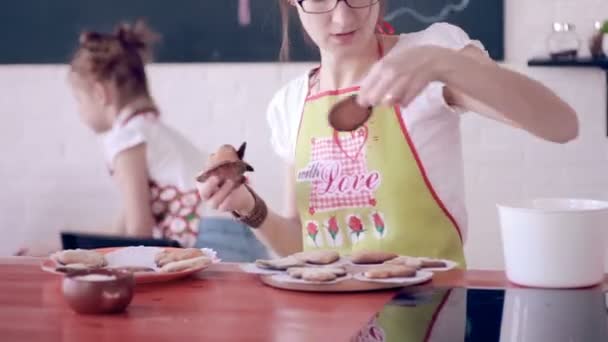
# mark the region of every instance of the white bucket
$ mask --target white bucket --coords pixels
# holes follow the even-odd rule
[[[555,198],[553,199],[537,199],[508,204],[499,204],[498,207],[507,277],[513,283],[524,286],[552,288],[572,288],[593,286],[601,283],[604,278],[604,262],[606,254],[606,241],[608,222],[608,202],[592,200]]]

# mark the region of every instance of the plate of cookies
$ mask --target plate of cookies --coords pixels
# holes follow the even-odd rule
[[[284,274],[289,268],[300,267],[308,267],[337,266],[345,265],[346,261],[338,252],[330,250],[317,250],[313,251],[299,252],[282,258],[270,259],[260,259],[251,264],[240,264],[243,271],[250,273],[265,275],[270,274]]]
[[[400,288],[424,283],[432,279],[433,273],[424,271],[418,271],[414,268],[397,265],[385,265],[363,272],[350,271],[348,266],[309,266],[288,268],[284,273],[261,275],[261,279],[263,283],[272,287],[288,290],[311,292],[358,292]]]
[[[442,260],[404,256],[400,256],[396,254],[376,251],[366,251],[356,252],[347,256],[341,256],[338,252],[329,250],[316,250],[296,253],[285,257],[268,260],[258,260],[253,264],[244,264],[240,267],[246,272],[260,275],[262,282],[273,287],[291,290],[318,292],[343,292],[366,291],[397,288],[425,283],[433,278],[433,270],[446,270],[455,267],[455,263]]]
[[[104,248],[91,250],[77,249],[60,251],[53,254],[47,259],[43,261],[41,266],[44,271],[56,274],[64,274],[77,270],[109,269],[113,270],[118,269],[133,272],[137,284],[163,282],[182,278],[202,270],[215,263],[220,261],[215,252],[210,249],[133,246],[135,247]]]
[[[346,257],[349,263],[362,270],[379,265],[401,265],[416,268],[416,269],[431,272],[439,272],[448,271],[458,266],[458,264],[451,260],[441,259],[437,259],[426,257],[419,257],[400,255],[395,253],[380,251],[367,251],[357,251]]]

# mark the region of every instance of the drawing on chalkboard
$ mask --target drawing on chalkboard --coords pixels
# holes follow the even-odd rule
[[[444,0],[438,0],[442,3],[438,11],[433,14],[425,14],[421,13],[417,10],[407,6],[400,7],[387,14],[384,19],[389,22],[391,22],[401,16],[407,14],[411,15],[415,19],[422,23],[429,24],[446,20],[450,14],[464,11],[469,4],[470,0],[461,0],[456,3],[451,3],[443,4]],[[434,1],[426,1],[427,4]]]
[[[248,0],[239,0],[238,7],[238,21],[240,26],[249,26],[251,23],[251,12],[250,1]]]
[[[23,64],[64,63],[71,56],[78,34],[83,30],[109,30],[121,21],[131,21],[141,18],[163,35],[163,42],[155,49],[156,63],[247,62],[277,62],[282,38],[280,10],[276,0],[181,0],[176,4],[162,0],[111,0],[97,1],[67,0],[58,1],[38,0],[9,1],[8,11],[11,15],[0,20],[0,40],[6,46],[18,46],[13,49],[0,49],[0,64]],[[385,19],[394,27],[397,34],[421,31],[436,22],[445,22],[458,26],[472,38],[482,42],[492,58],[502,60],[504,56],[504,0],[388,0]],[[294,8],[291,12],[293,22],[289,29],[290,47],[290,60],[296,62],[319,62],[319,51],[306,39]],[[36,29],[15,30],[14,27],[28,27]],[[22,42],[36,42],[36,44],[26,44]]]

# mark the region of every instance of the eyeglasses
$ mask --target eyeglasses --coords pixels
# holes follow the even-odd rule
[[[330,12],[334,10],[337,6],[340,1],[344,1],[348,7],[355,9],[366,8],[371,6],[379,2],[379,0],[297,0],[298,5],[300,6],[305,13],[314,14],[318,14]]]

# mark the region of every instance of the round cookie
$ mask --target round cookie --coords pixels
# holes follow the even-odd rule
[[[350,258],[354,264],[380,264],[384,262],[398,257],[398,255],[394,253],[389,252],[377,251],[357,251],[352,254]]]
[[[301,279],[308,281],[319,282],[326,282],[335,280],[338,276],[333,272],[329,270],[325,270],[322,268],[308,268],[302,272]]]
[[[300,266],[305,266],[305,263],[301,260],[293,256],[289,256],[282,258],[265,260],[261,259],[255,261],[255,265],[260,268],[265,269],[274,270],[278,270],[283,271],[288,269],[288,268]]]
[[[382,279],[391,278],[414,277],[417,271],[416,268],[399,265],[383,265],[381,266],[374,267],[364,272],[364,276],[370,279]]]
[[[53,253],[50,258],[62,265],[69,266],[73,268],[99,268],[105,266],[107,262],[102,254],[95,251],[82,249],[76,249],[72,250],[65,250]]]
[[[338,252],[331,250],[316,250],[314,251],[310,251],[302,252],[294,254],[295,257],[307,263],[317,265],[327,265],[335,262],[339,260],[340,256]]]
[[[413,267],[418,269],[422,267],[422,263],[421,259],[415,257],[407,256],[397,256],[399,257],[384,262],[384,264],[395,265],[402,265],[410,267]]]
[[[169,263],[179,261],[191,259],[206,255],[200,249],[194,248],[187,248],[185,249],[169,250],[165,250],[155,255],[155,261],[158,267],[162,267]]]

